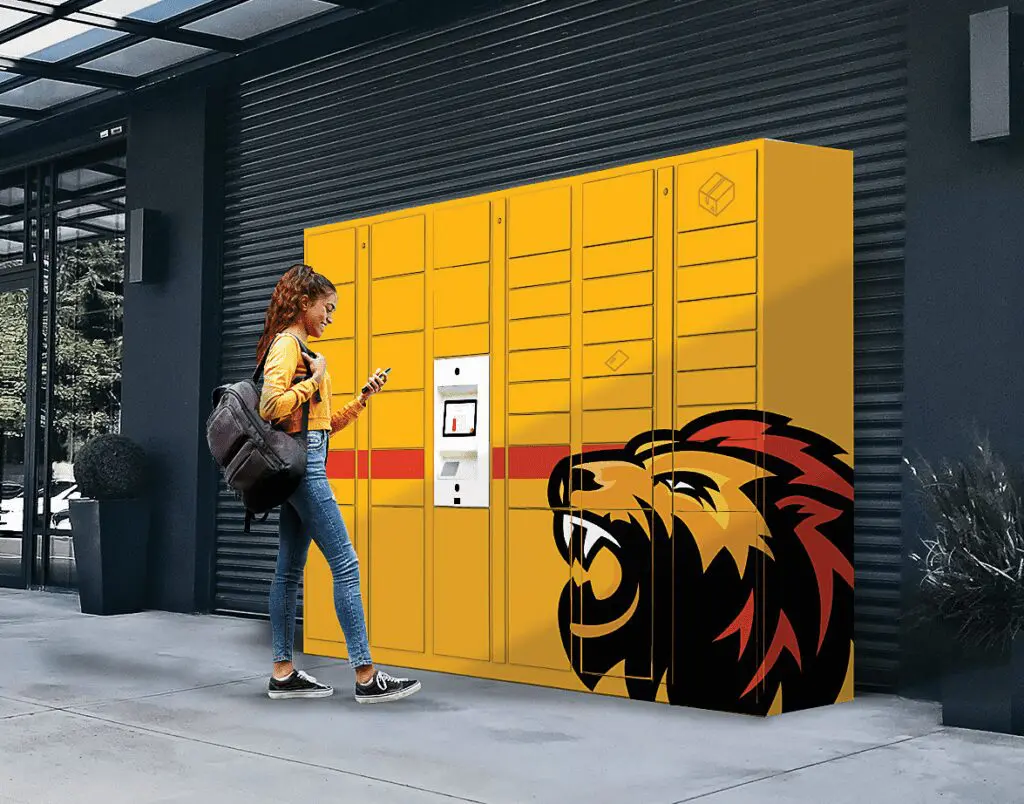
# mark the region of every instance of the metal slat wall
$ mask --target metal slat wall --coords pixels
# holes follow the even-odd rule
[[[223,294],[222,377],[231,382],[249,374],[269,293],[283,268],[303,257],[302,229],[346,218],[759,137],[852,149],[855,153],[857,666],[860,687],[891,690],[895,682],[901,551],[900,494],[906,71],[905,0],[537,0],[481,13],[439,29],[374,42],[240,85],[229,105]],[[219,611],[264,614],[276,548],[275,519],[243,535],[241,508],[223,491],[217,509],[216,606]]]

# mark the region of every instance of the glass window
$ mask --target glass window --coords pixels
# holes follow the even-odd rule
[[[129,77],[139,77],[180,64],[211,52],[205,48],[168,41],[149,39],[86,63],[81,66]]]
[[[99,185],[108,185],[112,188],[122,183],[119,178],[103,171],[92,169],[83,169],[70,173],[63,173],[57,178],[60,190],[73,192],[85,189],[102,189]]]
[[[142,21],[155,22],[162,22],[183,13],[210,3],[211,0],[144,0],[103,0],[87,8],[88,12],[116,18],[128,17]]]
[[[209,34],[238,39],[248,39],[332,10],[337,10],[337,6],[318,0],[249,0],[185,26],[186,29]]]
[[[0,276],[5,271],[21,268],[23,264],[25,223],[24,216],[24,207],[25,193],[23,183],[23,176],[6,178],[0,177]]]
[[[4,7],[0,7],[0,32],[5,31],[31,18],[33,15],[26,12],[18,11],[10,9]]]
[[[0,104],[37,110],[41,110],[97,92],[97,88],[48,79],[40,79],[20,87],[0,93]]]
[[[18,58],[29,57],[36,60],[54,62],[76,55],[125,35],[121,32],[97,28],[77,22],[59,20],[47,24],[11,40],[0,44],[0,55],[10,58]]]
[[[118,154],[62,165],[50,194],[53,212],[44,235],[48,253],[56,256],[51,277],[49,260],[43,260],[44,285],[47,289],[46,311],[53,314],[53,342],[45,346],[52,351],[52,373],[45,379],[49,387],[49,410],[41,417],[40,435],[47,448],[38,469],[36,575],[52,587],[75,587],[77,582],[69,503],[81,496],[74,475],[74,460],[81,447],[94,436],[120,431],[123,299],[125,254],[125,160]]]
[[[28,289],[0,287],[0,491],[0,585],[19,585],[23,572],[22,556],[25,536],[24,530],[26,461],[26,436],[30,429],[27,413],[27,378],[29,371],[28,345],[30,313]]]

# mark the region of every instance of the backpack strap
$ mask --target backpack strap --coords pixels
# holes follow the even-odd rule
[[[267,349],[255,370],[252,379],[254,384],[258,384],[264,370],[273,342]],[[302,432],[307,432],[310,412],[310,402],[308,401],[302,405],[303,412],[302,421]],[[292,333],[287,333],[294,338],[299,346],[300,350],[300,360],[301,358],[301,353],[315,354],[298,337]],[[312,377],[312,371],[307,366],[306,380]],[[320,402],[320,393],[318,388],[314,396]],[[281,335],[285,333],[279,333],[277,337]]]
[[[245,513],[243,533],[250,533],[250,527],[251,523],[255,518],[253,514],[250,510],[246,509]],[[260,524],[265,523],[269,516],[270,511],[266,511],[259,520]]]
[[[253,373],[252,378],[254,384],[258,383],[264,371],[265,365],[273,344],[273,340],[270,347],[268,347]],[[292,333],[280,333],[275,338],[285,334],[291,335],[296,341],[300,349],[300,360],[301,358],[301,353],[306,353],[312,356],[314,353],[302,342],[300,338]],[[312,376],[312,371],[307,368],[306,380]]]
[[[310,412],[310,403],[308,400],[303,406],[302,427],[301,432],[308,432],[308,427]],[[293,335],[298,343],[300,350],[300,360],[302,352],[312,355],[314,354],[298,337]],[[313,397],[319,402],[321,399],[319,390],[318,388]],[[312,371],[307,367],[306,379],[312,378]]]
[[[316,354],[300,339],[296,336],[292,335],[296,340],[300,349],[300,360],[302,353],[308,354],[312,357]],[[303,428],[304,430],[308,429],[308,403],[307,406],[307,410],[305,415]],[[322,401],[319,389],[317,389],[313,397],[318,402]],[[313,373],[307,366],[306,380],[312,377]]]

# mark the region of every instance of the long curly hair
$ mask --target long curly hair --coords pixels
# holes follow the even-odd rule
[[[297,320],[301,312],[301,302],[303,297],[308,297],[312,302],[337,291],[334,285],[324,276],[315,272],[309,265],[297,264],[287,270],[277,283],[266,312],[264,330],[257,346],[257,361],[261,361],[275,336],[284,330]]]

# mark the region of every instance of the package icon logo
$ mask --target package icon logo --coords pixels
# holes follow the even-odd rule
[[[699,203],[701,207],[716,217],[726,210],[734,201],[736,192],[735,183],[720,173],[716,172],[699,188]]]
[[[622,350],[616,350],[605,363],[613,372],[617,372],[621,368],[628,362],[629,358]]]

